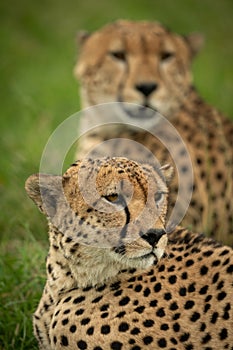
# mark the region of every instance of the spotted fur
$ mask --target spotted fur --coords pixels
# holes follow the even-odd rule
[[[193,58],[198,52],[203,43],[201,36],[196,34],[181,36],[172,32],[159,23],[149,22],[117,21],[102,28],[94,33],[85,35],[82,40],[79,59],[75,68],[75,74],[81,82],[82,105],[85,107],[107,102],[124,102],[135,103],[145,107],[138,110],[136,118],[140,120],[147,117],[146,107],[161,113],[173,124],[184,141],[190,154],[194,171],[194,188],[190,207],[182,224],[202,232],[231,245],[233,244],[233,136],[233,123],[215,109],[204,102],[195,89],[192,82],[191,65]],[[112,137],[119,137],[132,139],[142,144],[152,151],[161,162],[172,162],[167,149],[154,137],[150,134],[141,130],[135,131],[124,125],[122,129],[113,127],[92,131],[82,139],[79,146],[78,157],[84,157],[89,150],[97,144]],[[128,155],[128,147],[118,148],[113,147],[115,155],[125,156],[132,159],[132,154]],[[176,194],[178,185],[175,177],[171,189],[172,194]],[[86,122],[84,117],[80,126]],[[176,201],[174,196],[172,204]]]
[[[62,178],[48,175],[33,175],[25,182],[28,194],[48,217],[50,228],[49,232],[50,246],[47,262],[47,280],[41,300],[34,316],[34,332],[41,350],[84,349],[99,350],[118,349],[141,350],[148,349],[205,350],[233,349],[233,250],[203,236],[179,227],[169,234],[169,241],[167,246],[167,236],[164,229],[167,205],[167,188],[164,177],[171,178],[171,169],[168,165],[160,169],[155,169],[148,165],[141,165],[123,158],[88,160],[76,163],[66,172]],[[115,202],[117,193],[127,198],[129,188],[134,188],[129,201],[120,210],[107,212],[90,205],[84,198],[86,194],[83,189],[91,187],[93,173],[98,194],[107,207],[121,204]],[[106,225],[115,229],[109,231],[114,239],[126,225],[126,221],[128,225],[117,246],[98,247],[87,243],[98,237],[102,245],[101,233],[105,232]],[[148,205],[154,219],[149,230],[142,232],[148,222],[147,216],[140,217],[140,212]],[[130,233],[130,224],[134,221],[138,223]],[[83,181],[78,177],[84,171]],[[107,242],[110,238],[110,234],[104,238]],[[128,241],[132,233],[133,239]],[[61,192],[61,182],[64,193]]]

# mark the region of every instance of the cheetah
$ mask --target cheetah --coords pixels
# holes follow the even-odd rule
[[[168,165],[158,167],[146,164],[140,164],[122,157],[115,158],[87,159],[74,163],[62,177],[58,176],[38,174],[30,176],[26,183],[26,190],[29,196],[48,218],[50,246],[47,261],[47,280],[41,300],[33,318],[34,332],[41,350],[83,349],[94,350],[146,350],[164,349],[175,350],[206,350],[233,349],[233,253],[232,249],[200,234],[193,233],[182,227],[177,227],[171,233],[166,233],[166,218],[168,189],[167,184],[172,178],[172,167]]]
[[[174,33],[158,22],[120,20],[107,25],[93,33],[83,33],[80,37],[80,53],[74,72],[81,84],[81,95],[82,107],[88,107],[104,103],[114,102],[118,103],[120,112],[115,119],[118,125],[107,128],[96,128],[80,139],[77,155],[78,160],[86,156],[89,150],[102,141],[117,137],[128,138],[142,144],[157,155],[158,159],[165,164],[173,162],[165,145],[143,128],[144,122],[158,119],[158,112],[167,118],[176,129],[185,143],[190,154],[194,172],[194,182],[192,199],[187,214],[182,222],[183,227],[189,225],[190,229],[207,234],[225,243],[233,245],[233,123],[214,108],[206,103],[199,95],[192,82],[191,65],[193,60],[203,45],[203,39],[201,35],[196,33],[184,36]],[[109,150],[105,153],[98,153],[98,157],[107,155],[114,156],[124,156],[131,159],[138,160],[128,153],[128,147],[122,148],[113,146],[114,153]],[[176,175],[171,186],[171,205],[175,204],[178,185]],[[80,123],[80,134],[85,129],[88,123],[92,126],[91,119],[86,119],[85,114]],[[107,123],[109,113],[105,116],[96,114],[94,117],[100,124]],[[135,130],[131,126],[136,120],[143,129]],[[156,130],[157,124],[151,130]]]

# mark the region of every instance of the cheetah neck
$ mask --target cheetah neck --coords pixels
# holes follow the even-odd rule
[[[77,284],[79,288],[93,287],[100,286],[107,283],[111,280],[111,281],[118,278],[116,277],[121,273],[122,267],[120,264],[110,264],[108,265],[99,263],[94,265],[93,261],[93,265],[88,268],[84,267],[80,267],[73,265],[70,266],[75,280],[77,281]]]
[[[47,261],[47,266],[48,284],[51,291],[54,297],[74,288],[80,288],[95,287],[103,285],[109,282],[113,283],[118,280],[119,276],[121,276],[121,280],[124,279],[123,275],[127,278],[138,270],[138,273],[140,273],[140,269],[125,268],[124,264],[117,263],[113,263],[109,264],[102,262],[96,262],[96,260],[88,261],[88,266],[84,264],[80,266],[80,264],[76,264],[70,259],[65,258],[61,252],[57,251],[55,255],[50,253],[54,253],[54,248],[52,247],[48,256]],[[53,266],[53,270],[51,272],[51,266]]]
[[[209,107],[205,101],[203,100],[198,92],[195,87],[191,87],[188,93],[186,98],[183,101],[180,110],[178,110],[177,111],[177,115],[179,118],[180,111],[181,110],[182,110],[192,114],[192,112],[196,110],[197,106],[197,105],[205,107]]]

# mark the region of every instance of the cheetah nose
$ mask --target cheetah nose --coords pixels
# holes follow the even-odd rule
[[[150,229],[144,234],[140,237],[142,238],[148,242],[151,246],[154,246],[160,239],[166,232],[164,229]]]
[[[153,83],[149,83],[143,82],[145,83],[136,84],[136,86],[135,86],[138,91],[142,93],[145,97],[148,97],[151,93],[157,89],[158,85],[159,84]]]

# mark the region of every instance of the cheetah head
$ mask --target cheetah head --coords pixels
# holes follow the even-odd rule
[[[56,176],[39,174],[30,176],[26,183],[26,190],[29,196],[37,205],[42,212],[48,217],[50,228],[50,243],[55,240],[65,259],[78,271],[77,275],[85,272],[94,279],[101,274],[114,275],[123,269],[132,268],[146,268],[154,264],[163,256],[167,241],[165,226],[168,190],[165,180],[171,177],[173,169],[168,165],[156,169],[152,166],[138,163],[121,157],[117,158],[87,159],[73,164],[62,177]]]
[[[192,88],[191,62],[193,58],[203,45],[203,37],[199,34],[191,34],[187,36],[182,36],[172,32],[158,22],[119,20],[104,27],[91,34],[81,35],[80,55],[75,68],[75,75],[81,82],[81,88],[83,107],[109,102],[125,102],[129,105],[122,103],[123,113],[133,119],[156,118],[156,111],[170,119],[185,101]],[[130,104],[137,104],[138,108],[130,108]]]

